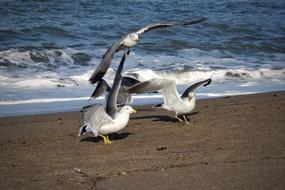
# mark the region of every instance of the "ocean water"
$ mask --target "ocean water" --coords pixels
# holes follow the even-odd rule
[[[0,116],[18,115],[61,111],[78,110],[84,105],[96,102],[104,103],[103,97],[96,100],[88,101],[94,87],[88,83],[88,79],[100,61],[102,56],[108,47],[123,35],[136,30],[147,24],[163,21],[187,21],[193,18],[207,17],[207,22],[185,27],[173,27],[144,33],[140,42],[133,50],[125,63],[124,74],[136,73],[142,81],[155,77],[170,78],[176,80],[180,94],[189,85],[204,79],[211,77],[213,81],[210,86],[200,88],[197,92],[198,98],[204,98],[285,90],[285,2],[276,0],[221,0],[217,1],[211,0],[196,1],[192,0],[168,1],[132,0],[112,1],[92,1],[82,0],[74,1],[30,0],[24,1],[0,0]],[[134,104],[156,103],[163,100],[159,94],[152,95],[146,94],[134,97]],[[115,55],[110,69],[104,78],[111,83],[123,52]]]

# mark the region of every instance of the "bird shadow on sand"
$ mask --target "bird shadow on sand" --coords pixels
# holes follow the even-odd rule
[[[188,114],[185,114],[186,117],[195,115],[199,113],[199,111],[194,111],[196,112],[192,112]]]
[[[152,115],[150,116],[144,116],[132,117],[131,120],[135,120],[146,119],[151,119],[153,121],[159,121],[172,122],[176,122],[176,119],[171,117],[172,116],[162,115]]]
[[[157,121],[170,122],[174,123],[177,122],[177,119],[173,117],[175,116],[161,115],[152,115],[150,116],[143,116],[133,117],[130,119],[134,120],[147,119],[151,119],[153,121]],[[198,114],[198,112],[194,112],[192,113],[184,115],[187,117],[189,116]]]
[[[122,140],[122,139],[126,138],[133,133],[124,132],[122,133],[117,133],[109,134],[109,139],[112,141]],[[82,142],[89,142],[98,143],[103,142],[103,140],[100,136],[96,137],[92,136],[88,136],[83,138],[79,141]]]

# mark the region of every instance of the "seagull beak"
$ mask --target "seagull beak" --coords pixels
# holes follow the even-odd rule
[[[137,113],[137,110],[133,110],[132,114],[133,113]]]

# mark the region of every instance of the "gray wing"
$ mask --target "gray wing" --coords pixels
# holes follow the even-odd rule
[[[89,106],[83,107],[82,113],[83,111],[84,122],[83,126],[86,126],[91,129],[95,136],[98,136],[99,130],[102,125],[113,122],[112,118],[108,115],[106,113],[104,109],[101,105],[97,104]]]
[[[190,92],[194,92],[198,87],[202,85],[205,86],[209,85],[211,83],[211,79],[205,79],[207,80],[201,81],[192,85],[185,90],[181,96],[181,98],[188,97],[188,95]]]
[[[131,94],[130,94],[126,92],[126,88],[125,86],[121,86],[121,87],[117,96],[117,105],[122,106],[126,104],[130,103],[131,99],[132,99]]]
[[[166,106],[171,105],[182,102],[182,101],[180,98],[176,88],[176,84],[174,80],[165,79],[161,79],[155,78],[156,79],[151,79],[151,80],[139,83],[131,87],[127,90],[127,92],[132,93],[144,93],[159,90],[161,90],[162,93],[164,98],[164,103]]]
[[[140,82],[140,81],[132,77],[128,76],[124,76],[123,78],[122,76],[122,86],[130,87]]]
[[[91,84],[95,84],[97,82],[104,76],[111,64],[112,58],[113,60],[114,55],[117,50],[123,43],[123,40],[124,42],[126,36],[125,36],[111,46],[105,53],[102,58],[100,63],[89,79],[89,80]]]
[[[94,91],[91,96],[91,98],[96,98],[100,96],[105,92],[109,92],[110,90],[110,88],[106,81],[104,79],[100,79]]]
[[[188,22],[181,22],[183,23],[177,22],[163,22],[152,24],[147,25],[142,28],[135,33],[141,34],[145,32],[147,32],[155,29],[168,27],[173,26],[180,26],[191,25],[199,23],[204,21],[208,19],[205,18],[201,18],[197,19],[194,19]]]
[[[121,87],[120,88],[117,97],[117,105],[124,105],[130,103],[130,102],[132,98],[131,94],[129,94],[126,92],[126,88],[135,84],[139,83],[139,81],[133,78],[129,77],[122,77]],[[107,92],[109,93],[111,89],[107,83],[104,79],[101,79],[95,89],[91,96],[91,98],[96,98],[100,96],[105,92]]]
[[[123,69],[124,64],[127,54],[125,53],[122,58],[118,67],[114,80],[112,87],[109,94],[108,95],[106,105],[106,110],[107,114],[111,116],[113,118],[118,111],[117,104],[117,97],[121,86],[122,76],[121,74]]]

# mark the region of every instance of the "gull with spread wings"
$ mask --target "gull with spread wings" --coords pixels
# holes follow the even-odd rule
[[[137,112],[131,107],[126,105],[119,109],[118,110],[117,103],[117,98],[119,90],[121,85],[122,79],[122,75],[121,75],[124,63],[126,56],[126,52],[123,56],[115,76],[114,82],[110,91],[107,98],[106,107],[106,112],[102,105],[97,104],[89,106],[83,107],[84,125],[80,128],[79,132],[79,136],[80,136],[89,132],[93,132],[96,137],[100,136],[104,139],[104,144],[110,144],[111,142],[109,139],[108,134],[117,132],[122,129],[126,126],[129,120],[129,114]]]
[[[149,31],[161,28],[169,27],[174,26],[183,26],[196,24],[202,22],[206,20],[206,18],[198,18],[200,19],[195,19],[188,22],[181,23],[179,22],[163,22],[152,24],[147,25],[135,32],[130,33],[122,37],[121,39],[116,42],[109,48],[107,50],[103,56],[100,63],[89,79],[90,83],[94,84],[100,80],[105,74],[107,70],[110,66],[111,65],[111,61],[114,57],[115,53],[123,49],[128,48],[128,53],[126,54],[129,54],[130,50],[130,48],[138,44],[139,43],[141,34],[142,34]]]
[[[188,124],[188,122],[185,116],[185,114],[187,114],[191,112],[195,107],[196,103],[196,97],[194,92],[198,87],[202,85],[205,86],[209,85],[211,83],[211,79],[206,79],[208,80],[201,81],[192,85],[185,90],[181,96],[179,96],[179,95],[176,88],[176,83],[174,80],[166,79],[156,78],[143,82],[139,83],[131,87],[127,90],[127,92],[132,93],[147,93],[145,92],[160,90],[162,94],[164,99],[164,103],[156,106],[154,107],[161,108],[166,109],[166,110],[175,112],[175,118],[181,122],[184,122]],[[178,117],[178,115],[182,115],[184,120],[184,121]]]

